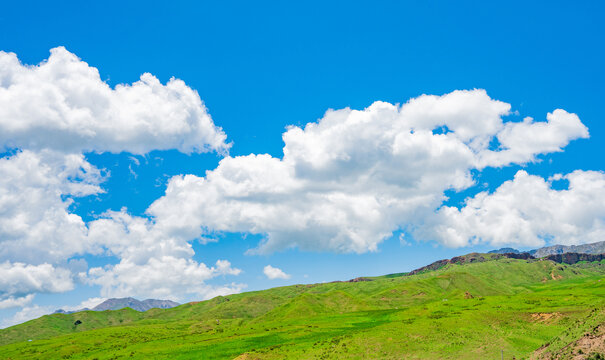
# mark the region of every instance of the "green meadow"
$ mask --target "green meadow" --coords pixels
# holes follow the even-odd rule
[[[143,313],[128,309],[112,311],[49,315],[0,331],[0,359],[305,359],[500,359],[502,350],[506,359],[527,359],[536,357],[535,350],[548,345],[541,353],[545,357],[572,351],[568,345],[596,326],[605,322],[605,262],[581,263],[570,265],[544,260],[517,260],[490,254],[471,254],[466,257],[477,261],[460,264],[449,264],[439,269],[414,275],[396,274],[370,278],[366,281],[297,285],[219,297],[207,301],[186,304],[167,310],[153,309]]]

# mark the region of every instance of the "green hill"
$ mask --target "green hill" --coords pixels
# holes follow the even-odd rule
[[[359,281],[290,286],[219,297],[207,301],[186,304],[170,309],[153,309],[143,313],[128,309],[112,311],[49,315],[0,331],[0,359],[297,359],[499,359],[501,350],[507,359],[556,356],[579,350],[570,346],[605,322],[605,261],[577,263],[570,265],[549,260],[513,259],[497,254],[471,254],[438,263],[411,274],[393,274]]]

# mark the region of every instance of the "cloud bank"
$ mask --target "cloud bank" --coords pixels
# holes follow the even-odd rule
[[[17,306],[22,306],[30,302],[33,298],[33,293],[53,293],[69,291],[75,287],[69,270],[55,267],[50,264],[44,264],[35,266],[22,263],[15,263],[5,262],[0,265],[0,309]]]
[[[144,224],[144,218],[130,221],[129,236],[113,230],[122,228],[124,219],[108,211],[103,219],[89,225],[70,210],[74,198],[104,193],[102,184],[108,174],[89,163],[84,154],[90,152],[145,154],[153,150],[175,149],[184,153],[216,152],[224,155],[230,146],[223,131],[214,124],[198,94],[182,81],[174,78],[163,84],[153,75],[145,73],[134,84],[120,84],[112,88],[99,76],[99,71],[62,47],[51,49],[50,58],[37,65],[22,65],[14,53],[0,52],[0,152],[5,152],[0,161],[0,260],[5,281],[0,281],[0,308],[23,306],[32,301],[34,293],[68,291],[74,288],[74,281],[90,276],[89,283],[100,285],[106,294],[116,294],[133,288],[132,278],[119,271],[127,269],[135,276],[169,269],[174,266],[192,276],[198,288],[190,284],[182,286],[157,276],[154,283],[150,280],[129,295],[147,295],[174,291],[172,296],[178,298],[188,291],[207,293],[225,291],[228,286],[204,286],[203,281],[219,274],[237,275],[238,271],[229,267],[210,268],[191,259],[193,252],[186,242],[177,244],[169,238],[153,237],[154,243],[135,238],[134,223]],[[121,263],[109,268],[72,273],[68,264],[70,258],[88,254],[117,256]],[[116,239],[100,237],[108,234],[122,237]],[[39,312],[41,307],[29,307]],[[149,248],[165,250],[153,252]]]
[[[90,249],[90,242],[87,236],[86,224],[79,216],[69,211],[73,196],[84,196],[97,194],[103,191],[99,185],[104,177],[99,170],[87,162],[82,154],[65,154],[47,150],[37,152],[22,150],[11,156],[0,158],[0,260],[21,261],[36,264],[47,262],[59,262],[68,258],[72,255],[84,253]]]
[[[432,218],[445,199],[444,192],[448,190],[462,191],[475,184],[471,171],[535,161],[538,155],[559,151],[573,139],[588,137],[588,131],[576,115],[559,109],[549,113],[545,122],[536,122],[528,118],[521,122],[504,122],[502,118],[510,113],[510,105],[490,98],[483,90],[455,91],[442,96],[423,95],[400,106],[378,101],[364,110],[341,109],[328,111],[323,118],[304,127],[290,127],[283,135],[284,146],[282,159],[260,154],[224,158],[216,169],[207,172],[205,177],[188,175],[171,178],[164,196],[153,203],[148,210],[157,225],[168,233],[190,238],[212,231],[243,232],[266,235],[255,252],[266,253],[296,247],[303,250],[363,253],[377,250],[379,243],[399,229],[412,231]],[[430,238],[448,245],[467,244],[449,239],[446,235]]]
[[[151,258],[144,264],[137,264],[127,261],[123,261],[116,265],[104,268],[96,267],[89,270],[89,282],[101,286],[101,295],[105,297],[117,297],[140,296],[156,298],[177,300],[184,294],[195,294],[204,298],[215,291],[215,287],[204,284],[206,281],[220,275],[237,275],[242,271],[232,267],[228,260],[219,260],[214,266],[209,268],[204,264],[188,259],[165,256],[160,258]],[[241,286],[234,286],[231,292],[239,292]]]
[[[605,239],[605,172],[583,171],[578,170],[564,176],[560,174],[547,180],[520,170],[515,176],[513,180],[507,181],[492,193],[482,192],[467,200],[462,208],[450,207],[442,207],[430,223],[417,232],[416,236],[426,239],[436,239],[449,246],[465,246],[481,243],[487,243],[497,246],[505,245],[530,246],[542,246],[549,240],[554,243],[568,245],[596,242]],[[553,181],[568,181],[567,189],[556,190],[552,188]]]

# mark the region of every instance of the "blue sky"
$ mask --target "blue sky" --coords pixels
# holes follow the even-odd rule
[[[4,326],[62,307],[76,306],[90,298],[131,295],[139,297],[169,295],[184,302],[223,293],[407,271],[441,258],[506,246],[528,249],[544,244],[590,242],[605,233],[605,212],[602,207],[605,131],[599,106],[604,96],[603,5],[598,2],[503,2],[495,5],[482,2],[308,2],[297,4],[278,2],[127,2],[80,3],[5,4],[0,14],[0,51],[13,54],[21,63],[34,66],[49,59],[50,49],[65,47],[56,58],[76,57],[44,74],[32,74],[21,93],[8,85],[18,83],[19,66],[0,62],[0,102],[7,110],[0,113],[0,139],[5,152],[2,174],[25,173],[0,183],[0,202],[6,221],[0,223],[0,243],[5,283],[0,282],[0,314]],[[457,158],[432,158],[442,169],[407,168],[415,151],[427,155],[402,139],[388,146],[404,146],[406,163],[397,157],[385,159],[380,144],[367,139],[349,120],[356,115],[337,111],[341,131],[318,130],[315,137],[289,131],[291,125],[302,128],[323,118],[328,109],[364,110],[377,101],[401,105],[422,95],[449,96],[434,104],[426,97],[415,111],[418,124],[432,121],[431,109],[445,109],[442,121],[448,132],[464,120],[466,128],[477,129],[491,121],[501,127],[485,134],[490,142],[484,151],[507,148],[511,151],[489,161],[456,129],[449,134],[461,141],[443,156],[465,144],[476,154],[471,165],[450,168],[462,174],[450,181],[470,181],[454,189],[449,182],[423,187],[426,204],[410,209],[412,187],[402,185],[408,177],[446,178],[450,165],[467,158],[468,148]],[[168,137],[159,126],[140,136],[128,131],[129,116],[102,114],[94,91],[75,101],[80,108],[94,107],[87,126],[76,116],[64,126],[51,127],[48,114],[31,110],[58,100],[42,89],[78,94],[80,77],[68,90],[59,83],[83,61],[100,72],[96,87],[136,83],[143,73],[151,73],[165,87],[172,77],[185,81],[179,95],[195,90],[206,108],[180,102],[161,92],[146,105],[177,103],[172,111],[158,106],[157,121],[175,125],[171,117],[181,107],[218,127],[196,135],[180,130]],[[125,279],[129,274],[175,267],[178,262],[196,283],[168,286],[162,294],[139,285],[144,279]],[[262,176],[242,185],[250,199],[234,201],[228,196],[210,197],[223,182],[240,179],[255,172]],[[365,114],[378,117],[366,128],[368,135],[402,130],[376,120],[389,115],[408,122],[397,107],[367,110]],[[77,235],[44,214],[44,206],[80,218]],[[99,219],[125,227],[110,241],[89,234]],[[295,176],[282,181],[288,170],[273,170],[283,165],[284,134],[288,131]],[[191,182],[179,187],[181,200],[172,199],[165,191],[173,176],[192,174]],[[378,199],[377,218],[347,214],[346,209]],[[24,236],[18,226],[34,227],[43,221],[51,242]],[[286,231],[279,227],[290,215],[314,218],[297,230]],[[49,183],[28,183],[38,170],[22,166],[28,161],[36,162]],[[223,173],[214,183],[200,180],[215,169],[241,170],[244,174]],[[61,194],[56,203],[35,202],[36,191]],[[59,171],[68,167],[67,156],[82,156],[74,172],[63,178]],[[122,115],[136,100],[123,100],[117,92],[110,95]],[[290,276],[270,280],[263,270],[269,264]],[[254,191],[269,182],[286,200],[271,200],[270,190]],[[522,124],[526,116],[534,119],[503,138],[505,124]],[[136,221],[149,221],[140,238],[131,238]],[[447,214],[442,208],[463,209],[468,196],[477,200],[467,210]],[[90,133],[68,147],[80,127]],[[64,189],[71,182],[90,187],[71,192]],[[275,239],[260,253],[253,251],[267,238]],[[143,255],[154,244],[168,252]],[[338,148],[336,163],[321,157]],[[222,144],[206,145],[204,138],[228,144],[228,157]],[[25,256],[34,249],[58,255]],[[268,154],[265,161],[249,159],[249,154]],[[22,192],[21,200],[8,199],[15,188]],[[494,196],[482,200],[474,197],[484,190]],[[548,121],[545,117],[556,109],[566,110]],[[76,170],[91,165],[95,170],[78,175]],[[510,104],[510,110],[494,110],[498,103]],[[212,149],[203,153],[186,141]],[[224,157],[238,160],[218,168]],[[191,210],[178,204],[183,201],[197,204]],[[176,227],[174,219],[195,222]],[[161,198],[166,199],[151,212],[149,207]],[[231,265],[220,268],[216,260],[226,260]],[[399,201],[387,207],[385,198]],[[190,232],[200,224],[205,232]],[[469,107],[456,114],[458,104]],[[28,106],[13,105],[21,98]],[[344,181],[336,171],[349,174]],[[511,235],[504,240],[495,232]],[[469,90],[466,97],[455,90]],[[35,285],[22,279],[38,279]],[[366,175],[374,180],[361,183]],[[322,218],[315,215],[328,208]],[[15,223],[24,217],[30,222]]]

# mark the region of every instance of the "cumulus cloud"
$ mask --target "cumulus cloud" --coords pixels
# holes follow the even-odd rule
[[[189,241],[193,238],[174,233],[144,217],[131,216],[125,210],[105,212],[99,219],[86,223],[77,215],[70,213],[71,196],[95,195],[103,191],[99,185],[103,179],[102,172],[88,163],[82,155],[66,154],[49,150],[35,152],[24,150],[0,160],[0,260],[20,261],[24,263],[5,263],[0,272],[0,296],[0,308],[28,305],[33,298],[32,294],[42,292],[61,292],[73,289],[73,277],[102,287],[102,296],[168,297],[178,299],[189,294],[204,298],[211,295],[240,292],[243,284],[207,285],[205,281],[220,275],[237,275],[241,271],[231,267],[229,262],[220,260],[212,268],[192,260],[194,252]],[[117,257],[121,262],[113,267],[92,269],[88,273],[86,261],[74,259],[67,261],[71,256],[89,254]],[[64,264],[64,269],[50,264]]]
[[[218,276],[227,275],[237,276],[241,273],[241,269],[233,268],[228,260],[219,260],[211,268],[192,259],[194,252],[190,243],[198,234],[185,234],[175,231],[164,223],[159,224],[147,218],[133,216],[123,210],[118,212],[108,211],[99,219],[89,223],[88,240],[92,245],[91,252],[114,256],[121,260],[117,265],[93,268],[88,271],[87,278],[88,283],[101,286],[101,296],[111,297],[136,296],[147,298],[168,298],[178,301],[190,295],[204,299],[220,295],[240,292],[246,285],[233,283],[219,286],[206,284],[205,282]]]
[[[536,122],[530,117],[525,118],[523,122],[519,123],[508,122],[496,136],[501,148],[497,151],[483,151],[480,162],[485,166],[507,165],[511,163],[522,163],[535,160],[537,154],[553,152],[559,152],[573,139],[589,137],[588,129],[582,124],[577,114],[572,114],[560,109],[547,114],[547,122]]]
[[[268,265],[264,267],[263,272],[267,278],[272,279],[270,280],[279,279],[288,279],[292,276],[288,274],[287,274],[279,268],[271,266],[272,265]]]
[[[329,110],[321,120],[307,124],[304,128],[292,126],[283,134],[284,146],[282,159],[260,154],[224,158],[216,169],[207,172],[205,177],[186,175],[172,178],[163,197],[154,202],[147,211],[156,226],[172,236],[192,238],[214,231],[245,232],[266,235],[256,252],[269,252],[292,247],[313,251],[363,252],[376,250],[378,244],[396,230],[416,226],[425,222],[444,201],[446,190],[465,190],[474,184],[471,171],[486,167],[534,161],[537,155],[557,151],[571,140],[588,136],[587,130],[576,115],[558,109],[547,117],[548,122],[504,122],[502,117],[510,113],[510,105],[490,98],[483,90],[455,91],[442,96],[420,96],[401,106],[378,102],[363,110]],[[528,133],[534,145],[526,145],[524,140]],[[500,141],[498,149],[493,148],[493,141]]]
[[[465,246],[486,243],[496,246],[508,245],[529,246],[542,246],[548,241],[553,243],[569,245],[602,241],[605,237],[605,173],[601,172],[578,170],[564,176],[559,175],[547,180],[520,170],[512,180],[506,181],[492,193],[482,192],[467,200],[461,209],[446,206],[441,208],[433,219],[416,233],[419,238],[436,239],[449,246]],[[552,188],[552,181],[568,181],[567,189],[557,190]]]
[[[153,150],[175,149],[184,153],[215,151],[223,155],[229,148],[224,132],[214,124],[197,92],[180,80],[172,78],[164,85],[152,74],[144,73],[137,82],[112,87],[100,78],[99,71],[62,47],[52,49],[48,59],[34,66],[21,64],[15,53],[0,52],[0,152],[7,151],[0,161],[0,261],[7,261],[1,271],[11,275],[4,284],[0,279],[0,308],[28,305],[36,292],[63,292],[73,288],[72,276],[84,279],[88,275],[86,261],[69,259],[76,255],[88,254],[117,256],[122,262],[104,273],[106,293],[116,293],[120,289],[131,289],[137,285],[119,271],[128,268],[140,276],[146,271],[174,265],[187,272],[197,281],[220,274],[234,274],[238,271],[219,261],[215,267],[209,268],[190,259],[193,252],[186,239],[161,232],[161,227],[152,228],[144,218],[130,217],[123,212],[108,212],[100,219],[88,224],[70,210],[74,198],[103,193],[101,185],[108,173],[90,164],[83,154],[89,152],[145,154]],[[206,286],[204,292],[220,292],[236,291],[241,287],[227,285],[223,288]],[[184,289],[202,292],[203,283],[196,290],[190,282]],[[132,294],[148,292],[152,285],[148,285]],[[155,292],[166,292],[169,285],[163,284]],[[100,282],[101,277],[98,271],[92,281]],[[156,272],[155,280],[160,283],[160,272]],[[28,307],[23,314],[39,309]],[[171,283],[172,279],[164,276],[164,282]],[[119,276],[125,280],[120,284]]]
[[[101,193],[102,171],[86,161],[83,152],[129,152],[135,154],[143,154],[152,150],[173,149],[188,153],[212,150],[222,152],[227,151],[226,136],[212,121],[198,94],[179,80],[173,78],[164,86],[151,74],[144,74],[138,82],[111,87],[100,78],[98,70],[90,66],[62,47],[51,49],[51,56],[39,65],[29,66],[21,64],[15,54],[0,52],[0,149],[19,148],[17,152],[0,159],[0,254],[0,260],[25,261],[35,264],[67,260],[71,255],[86,253],[107,246],[97,237],[89,237],[87,227],[80,217],[69,210],[73,198]],[[92,245],[90,239],[97,241],[96,247]]]
[[[233,293],[241,290],[241,285],[215,287],[211,285],[205,284],[206,281],[221,275],[237,275],[242,271],[232,267],[228,261],[219,259],[213,267],[208,267],[191,259],[186,259],[167,256],[159,258],[151,258],[143,264],[138,264],[123,260],[118,264],[111,266],[91,268],[89,272],[89,284],[101,285],[101,295],[107,297],[117,297],[136,296],[144,298],[154,298],[179,300],[188,294],[192,294],[206,298],[217,293]]]
[[[6,308],[16,306],[22,306],[30,302],[33,298],[33,293],[53,293],[69,291],[73,289],[74,285],[70,271],[66,269],[54,267],[52,264],[42,264],[37,266],[21,263],[12,263],[8,261],[0,264],[0,308]]]
[[[132,84],[120,84],[113,88],[101,79],[98,71],[61,46],[51,50],[50,58],[35,66],[22,65],[14,53],[0,52],[0,147],[24,148],[32,150],[53,149],[71,153],[92,152],[129,152],[135,154],[144,154],[153,150],[176,149],[184,153],[212,151],[224,152],[229,148],[224,132],[214,124],[198,94],[182,81],[172,77],[165,86],[155,77],[148,73],[141,75],[140,80]]]
[[[83,220],[77,215],[70,213],[69,208],[72,202],[70,196],[83,196],[97,194],[103,191],[99,185],[103,178],[100,171],[86,161],[82,155],[64,154],[46,150],[37,153],[25,149],[13,155],[0,159],[0,260],[22,261],[35,264],[65,260],[73,254],[86,252],[90,246],[86,237],[87,229]]]
[[[35,295],[36,294],[30,294],[23,296],[19,297],[9,296],[3,299],[0,299],[0,309],[4,309],[16,307],[23,307],[30,303],[33,299]]]

